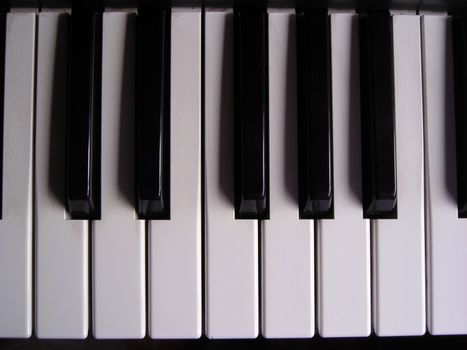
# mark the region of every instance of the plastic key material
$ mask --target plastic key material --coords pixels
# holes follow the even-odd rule
[[[156,9],[143,7],[138,10],[138,43],[137,66],[136,137],[136,206],[140,218],[151,219],[170,219],[170,76],[170,33],[171,13],[170,9]]]
[[[297,74],[298,120],[299,192],[299,202],[300,218],[333,218],[333,207],[332,125],[331,92],[330,31],[329,18],[327,9],[319,10],[298,10],[297,15]]]
[[[85,220],[68,220],[64,206],[65,196],[65,170],[66,90],[67,49],[68,29],[70,18],[69,14],[57,12],[41,12],[38,16],[38,43],[36,63],[37,67],[36,85],[35,168],[35,291],[35,335],[39,338],[87,338],[89,323],[89,270],[88,266],[89,256],[89,222]]]
[[[261,221],[261,257],[261,299],[262,335],[267,338],[277,338],[312,337],[315,331],[315,302],[314,225],[314,220],[300,220],[297,209],[298,188],[297,137],[296,52],[295,47],[296,39],[296,17],[295,12],[280,10],[269,12],[269,65],[270,87],[269,96],[270,118],[270,151],[275,156],[270,158],[270,189],[272,198],[270,210],[271,219]]]
[[[138,219],[134,208],[134,84],[136,21],[135,14],[122,12],[105,12],[103,16],[102,124],[102,219],[93,221],[92,240],[92,325],[94,337],[99,339],[118,338],[143,338],[146,333],[146,238],[145,221]]]
[[[269,198],[268,103],[268,64],[267,59],[268,51],[267,12],[263,9],[236,9],[234,15],[234,44],[235,126],[235,214],[237,219],[269,219]]]
[[[363,202],[364,217],[369,218],[397,218],[397,202],[395,136],[394,97],[393,50],[392,27],[392,20],[389,11],[376,11],[361,14],[359,20],[360,48],[361,115],[362,141],[362,168]]]
[[[36,17],[34,13],[7,13],[7,20],[5,46],[5,78],[4,125],[4,168],[3,217],[0,223],[0,337],[15,338],[27,338],[31,336],[33,324],[32,300],[33,296],[33,282],[32,278],[33,268],[33,181],[33,133],[35,74]]]
[[[205,324],[205,333],[207,338],[254,338],[258,336],[259,326],[259,304],[258,241],[258,220],[236,220],[234,204],[234,136],[232,131],[234,126],[233,100],[233,14],[231,9],[220,11],[206,11],[204,32],[205,40],[205,92],[204,96],[205,114],[204,136],[205,202]]]
[[[147,220],[148,240],[149,292],[148,313],[149,335],[153,338],[169,338],[173,339],[200,338],[202,330],[202,267],[201,256],[202,252],[201,209],[201,45],[202,36],[201,27],[202,14],[200,10],[180,8],[173,10],[171,18],[171,86],[170,94],[171,112],[171,183],[172,187],[171,214],[170,220]]]
[[[100,219],[100,147],[101,89],[102,27],[102,13],[97,10],[78,8],[73,8],[71,17],[70,40],[69,44],[68,85],[67,132],[66,155],[66,205],[70,215],[74,219]]]

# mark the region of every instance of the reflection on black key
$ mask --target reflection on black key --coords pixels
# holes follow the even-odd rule
[[[140,218],[151,219],[170,219],[170,213],[170,59],[170,10],[145,8],[140,8],[138,14],[138,43],[137,66],[136,139],[136,206]]]
[[[72,218],[77,219],[100,219],[100,138],[101,108],[101,66],[102,44],[102,12],[93,10],[73,8],[71,18],[71,28],[69,50],[67,122],[66,163],[66,200],[67,208]]]
[[[467,26],[467,14],[455,14],[452,18],[452,22],[453,26],[452,30],[454,71],[455,103],[456,135],[456,151],[457,185],[458,218],[467,218]]]
[[[5,47],[6,25],[6,9],[0,9],[0,220],[3,216],[3,142],[4,108],[4,96],[5,60]]]
[[[319,10],[297,11],[297,58],[298,130],[299,188],[299,213],[301,219],[333,218],[332,139],[331,86],[330,53],[330,30],[327,9]]]
[[[267,14],[264,9],[236,9],[234,16],[234,48],[235,116],[235,214],[237,219],[269,219],[269,181],[268,118],[268,70],[267,57],[268,53]]]
[[[360,58],[362,145],[362,164],[363,206],[365,218],[397,218],[397,213],[395,130],[394,99],[393,47],[392,36],[392,22],[390,13],[386,11],[378,11],[360,15]]]

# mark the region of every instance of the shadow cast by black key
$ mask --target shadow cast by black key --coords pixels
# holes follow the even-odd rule
[[[48,186],[54,200],[60,203],[65,209],[65,166],[66,116],[67,91],[66,87],[67,75],[67,43],[69,24],[69,16],[65,14],[59,15],[54,62],[54,68],[52,80],[52,93],[50,127],[49,155],[48,162]]]
[[[361,126],[360,117],[360,97],[359,60],[358,31],[358,26],[354,25],[351,29],[357,33],[352,33],[351,37],[354,42],[351,43],[351,60],[350,65],[351,69],[349,82],[349,90],[350,94],[349,101],[349,110],[348,114],[350,118],[349,124],[349,131],[348,157],[347,157],[349,173],[349,185],[352,193],[359,203],[363,203],[362,194],[361,161],[361,135],[360,130]]]
[[[449,195],[450,200],[457,205],[457,187],[456,183],[457,179],[456,168],[456,151],[454,102],[453,95],[454,97],[453,80],[452,49],[451,45],[446,45],[446,51],[445,55],[446,59],[445,72],[445,81],[439,83],[444,85],[444,99],[445,103],[444,108],[445,121],[444,134],[444,162],[445,182],[446,190]],[[450,43],[451,39],[450,26],[447,33],[446,43]]]
[[[288,35],[286,85],[286,101],[283,122],[284,120],[285,153],[284,182],[287,195],[292,198],[294,203],[297,203],[297,214],[298,212],[298,158],[297,123],[297,88],[296,65],[296,24],[294,20],[289,21]],[[271,158],[275,154],[270,154]]]
[[[232,204],[232,208],[234,208],[234,119],[235,117],[233,109],[233,54],[233,14],[229,14],[226,19],[225,25],[223,55],[222,59],[221,96],[219,115],[220,121],[219,140],[218,144],[220,148],[219,153],[219,171],[218,178],[220,191],[225,198]]]
[[[134,159],[134,140],[135,110],[134,106],[135,100],[135,62],[136,18],[135,14],[128,17],[125,32],[124,55],[122,78],[122,87],[120,104],[118,153],[119,157],[118,162],[118,174],[114,174],[118,177],[118,191],[122,194],[124,199],[133,206],[134,204],[134,174],[135,170]]]

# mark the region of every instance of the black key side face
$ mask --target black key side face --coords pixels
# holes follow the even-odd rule
[[[458,218],[467,218],[467,113],[467,30],[466,26],[467,22],[467,14],[455,14],[452,18],[453,60],[454,68],[455,121],[456,131],[456,159],[457,181],[457,194]]]
[[[100,130],[101,116],[101,66],[102,44],[102,13],[85,9],[73,9],[71,19],[69,47],[68,95],[67,116],[66,169],[66,200],[67,208],[72,219],[100,219],[100,142],[101,134]]]
[[[5,48],[6,26],[6,13],[2,8],[0,11],[0,219],[4,218],[3,217],[3,147],[4,131],[3,133],[4,125],[4,88],[5,66]]]
[[[136,132],[136,207],[139,217],[143,219],[170,219],[170,26],[171,14],[170,10],[162,9],[140,8],[138,15],[138,38],[137,75]]]
[[[394,89],[392,26],[391,14],[387,11],[378,11],[360,15],[360,63],[362,143],[362,161],[363,209],[365,218],[397,218],[396,156],[395,139]]]
[[[269,219],[269,195],[268,102],[268,56],[267,14],[264,9],[236,9],[234,16],[234,64],[235,96],[235,213],[236,219]]]
[[[333,201],[332,131],[331,84],[330,49],[330,26],[327,10],[298,10],[297,15],[297,69],[298,145],[299,187],[299,215],[301,219],[334,218]]]

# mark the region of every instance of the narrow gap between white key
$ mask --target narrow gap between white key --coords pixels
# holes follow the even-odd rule
[[[320,249],[318,248],[320,243],[320,226],[319,224],[320,220],[313,220],[313,224],[315,239],[315,243],[313,248],[314,250],[314,277],[315,275],[314,292],[315,296],[314,301],[314,321],[315,319],[314,328],[314,334],[319,336],[319,329],[318,325],[321,320],[320,311],[320,298],[319,287],[321,284],[319,271],[320,271],[319,253]]]
[[[431,311],[430,303],[431,297],[431,288],[429,288],[429,281],[427,277],[431,275],[430,256],[429,252],[430,250],[430,239],[429,235],[430,229],[429,218],[430,220],[429,209],[429,194],[428,157],[427,153],[428,137],[426,109],[426,73],[424,27],[424,19],[422,15],[420,15],[420,11],[416,12],[420,17],[420,32],[421,54],[422,76],[422,96],[423,134],[424,176],[424,201],[425,239],[425,284],[426,296],[425,301],[426,315],[425,334],[427,331],[429,323],[430,325]]]
[[[88,252],[87,256],[88,264],[87,268],[88,276],[88,288],[87,292],[88,296],[88,338],[94,338],[93,331],[92,333],[94,321],[93,308],[94,301],[93,296],[93,290],[94,286],[93,279],[94,279],[93,272],[93,256],[94,258],[93,249],[93,221],[89,219],[87,223],[88,225]]]
[[[371,325],[370,336],[375,336],[375,324],[377,323],[378,315],[377,300],[376,298],[377,294],[376,289],[377,291],[378,282],[376,274],[377,270],[376,248],[377,244],[377,239],[376,220],[370,218],[370,232],[369,236],[370,258],[370,296],[370,313]]]
[[[206,9],[203,3],[201,10],[201,89],[200,93],[201,99],[200,107],[201,111],[201,128],[200,133],[201,131],[201,172],[200,176],[201,188],[201,241],[200,245],[201,249],[201,329],[201,337],[205,337],[206,323],[206,290],[205,286],[206,276],[206,265],[205,261],[206,245],[205,247],[206,239],[206,210],[205,199],[206,195],[205,190],[206,183],[205,178],[205,15]]]
[[[36,285],[36,278],[35,280],[36,272],[36,227],[37,229],[36,220],[36,165],[36,119],[37,93],[37,73],[38,51],[38,28],[39,16],[35,10],[34,46],[33,90],[32,94],[33,98],[32,137],[32,208],[31,212],[32,218],[31,261],[32,266],[31,267],[31,309],[31,330],[32,338],[36,338],[35,332],[36,328]]]
[[[145,330],[145,335],[144,339],[150,339],[149,333],[150,335],[151,324],[152,320],[150,316],[150,300],[151,302],[150,295],[150,285],[149,280],[150,282],[151,274],[150,267],[151,267],[149,251],[149,247],[151,243],[151,236],[150,238],[151,232],[148,225],[150,225],[148,220],[144,220],[144,227],[146,239],[145,250],[145,257],[144,261],[145,265],[145,293],[146,291],[145,300],[145,304],[146,306],[145,311],[146,321],[147,319]],[[137,214],[135,211],[135,220],[139,220]]]
[[[262,220],[258,220],[258,281],[257,279],[258,287],[258,298],[260,298],[258,305],[258,328],[260,333],[264,329],[263,324],[264,320],[263,313],[263,304],[264,300],[263,287],[263,276],[264,276],[262,267],[266,265],[263,259],[264,255],[263,246],[263,229]]]

